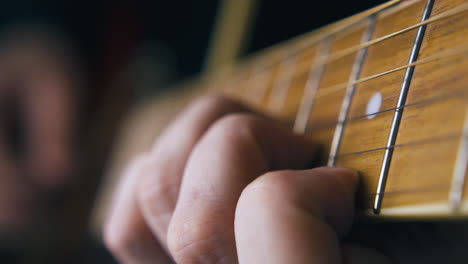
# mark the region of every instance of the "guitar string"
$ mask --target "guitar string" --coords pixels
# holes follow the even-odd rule
[[[315,95],[320,85],[323,74],[325,68],[323,64],[320,66],[310,67],[305,85],[302,89],[302,97],[294,120],[293,131],[300,134],[304,134],[307,128],[311,113],[315,103]],[[318,52],[322,54],[328,54],[330,50],[331,46],[331,38],[324,38],[319,45],[319,51],[315,54],[317,59],[320,54]]]
[[[372,79],[377,78],[386,74],[407,68],[439,59],[445,58],[451,56],[457,55],[461,53],[464,53],[468,51],[468,47],[460,46],[449,50],[421,60],[415,62],[404,66],[398,67],[398,68],[381,73],[358,80],[358,84],[359,83]],[[465,96],[466,92],[460,91],[455,91],[450,94],[446,95],[438,96],[420,101],[417,101],[410,104],[407,104],[400,108],[408,107],[408,106],[420,104],[435,101],[439,99],[447,98],[460,95]],[[375,115],[391,111],[397,110],[399,108],[391,108],[368,114],[354,117],[350,120],[355,120],[371,115]],[[321,96],[316,97],[324,97],[322,93]],[[331,93],[325,94],[327,95]]]
[[[441,13],[426,20],[410,26],[401,30],[393,32],[389,34],[355,46],[341,50],[334,54],[330,54],[330,56],[319,57],[316,61],[311,63],[311,67],[317,66],[322,64],[326,64],[344,57],[353,53],[357,51],[362,48],[368,47],[376,44],[388,39],[399,35],[415,29],[421,26],[433,23],[443,19],[449,18],[453,16],[468,10],[468,3],[466,3],[442,13]],[[271,65],[275,65],[272,62]],[[268,67],[267,65],[263,67]]]
[[[318,89],[317,93],[315,96],[316,99],[322,98],[344,89],[348,85],[352,85],[364,83],[364,82],[379,78],[392,73],[406,69],[410,67],[429,63],[438,60],[444,59],[465,53],[468,54],[468,46],[459,46],[426,58],[418,60],[418,61],[389,70],[365,77],[349,83],[343,83],[331,86]],[[395,107],[390,109],[384,110],[378,112],[372,113],[365,115],[365,116],[378,114],[384,112],[395,110]],[[337,125],[336,121],[329,124],[332,125]],[[299,77],[297,75],[291,79],[295,79]]]
[[[321,98],[336,92],[340,91],[350,84],[358,84],[378,78],[399,71],[406,69],[413,66],[424,64],[441,59],[457,55],[468,52],[468,46],[459,46],[426,58],[419,60],[415,62],[392,69],[359,79],[353,82],[349,83],[342,83],[335,85],[319,89],[316,94],[316,98]],[[298,78],[296,74],[295,78]],[[257,73],[253,76],[258,75]]]
[[[296,48],[293,52],[288,49],[284,52],[275,52],[278,53],[285,53],[290,55],[294,55],[302,50],[307,48],[311,45],[315,45],[334,35],[367,19],[373,15],[377,14],[386,9],[395,6],[406,0],[392,0],[388,2],[355,15],[357,18],[350,17],[351,21],[345,24],[336,26],[335,28],[332,27],[336,24],[330,24],[331,29],[325,32],[321,32],[320,29],[298,37],[289,41],[289,43],[293,43],[296,41],[300,42],[299,45],[303,42],[307,42],[303,48]],[[280,49],[285,49],[284,42],[270,47],[258,52],[255,54],[248,57],[242,62],[238,64],[239,67],[246,68],[244,67],[251,68],[254,66],[248,64],[258,64],[271,65],[275,64],[277,59],[284,59],[284,54],[283,54],[272,60],[268,55],[276,55],[272,51],[280,45]],[[322,30],[326,30],[329,26],[325,26]],[[312,37],[307,35],[312,34]]]
[[[449,141],[464,138],[468,138],[468,134],[464,133],[454,133],[444,136],[446,137],[440,137],[429,139],[414,141],[402,144],[398,144],[390,147],[395,148],[402,148],[415,145],[429,144],[433,144],[439,142]],[[451,178],[448,176],[446,185],[441,185],[439,184],[430,186],[426,186],[422,188],[402,189],[398,189],[386,190],[382,192],[376,193],[378,192],[370,192],[364,194],[372,196],[378,194],[391,194],[415,192],[427,191],[428,188],[446,189],[447,192],[450,192],[450,186]],[[371,177],[364,177],[368,179],[378,180],[378,175],[375,175]],[[426,181],[429,179],[425,178],[423,179]],[[371,197],[372,200],[376,197]],[[372,190],[376,190],[373,187]],[[384,147],[380,149],[385,149]]]
[[[271,112],[281,114],[285,105],[286,98],[289,90],[292,78],[293,78],[296,65],[297,65],[296,56],[288,56],[283,62],[280,67],[280,71],[274,85],[273,84],[272,90],[270,94],[270,98],[267,105]]]
[[[416,188],[396,189],[390,190],[378,193],[376,192],[367,192],[363,194],[366,196],[371,196],[364,199],[368,199],[372,201],[375,199],[375,195],[380,194],[395,195],[395,194],[418,193],[436,192],[445,191],[450,192],[450,184],[436,184],[432,185],[429,185],[422,188]]]
[[[437,53],[436,55],[430,56],[426,58],[415,61],[415,62],[398,67],[382,72],[358,79],[358,80],[348,83],[342,83],[335,85],[327,87],[321,88],[317,93],[317,98],[324,97],[335,92],[341,91],[348,85],[354,85],[358,84],[378,78],[382,77],[389,74],[409,68],[415,66],[428,63],[434,61],[450,57],[464,53],[468,53],[468,46],[464,45],[458,47],[452,48],[444,52]]]
[[[450,192],[450,178],[447,178],[447,184],[443,185],[439,184],[426,186],[422,188],[400,189],[384,190],[386,191],[378,193],[376,192],[366,192],[365,195],[370,197],[366,199],[374,200],[376,194],[397,194],[415,192],[423,192],[432,191],[438,189]],[[396,148],[402,148],[415,145],[430,144],[447,141],[460,139],[461,137],[468,138],[468,134],[464,133],[455,133],[451,134],[447,134],[446,136],[436,137],[429,139],[415,141],[409,142],[402,144],[397,144],[391,147]],[[378,175],[371,177],[369,176],[364,178],[369,179],[378,180]],[[369,190],[375,190],[375,188],[369,188]],[[382,150],[386,147],[378,149],[378,150]],[[427,180],[427,178],[424,179]]]
[[[414,66],[426,63],[447,57],[454,56],[461,53],[468,51],[468,47],[462,47],[464,46],[455,48],[449,50],[421,60],[402,66],[383,72],[359,79],[350,84],[357,84],[377,78],[398,71]],[[468,9],[468,4],[465,4],[450,10],[446,12],[440,14],[422,22],[380,38],[361,45],[360,46],[366,47],[389,38],[416,28],[423,25],[427,24],[446,18],[464,11]],[[339,86],[342,90],[344,86],[348,85],[348,83],[344,83],[320,89],[323,93],[317,93],[317,98],[322,97],[338,90]],[[387,110],[395,110],[395,108]],[[328,91],[325,93],[322,91]],[[386,112],[385,110],[380,112]],[[385,149],[384,147],[379,149]],[[405,107],[410,106],[406,105]]]
[[[351,54],[362,48],[368,47],[376,44],[393,37],[397,36],[425,25],[433,23],[451,17],[468,10],[468,3],[466,3],[458,6],[449,10],[434,16],[428,19],[410,26],[381,37],[372,40],[355,46],[344,49],[334,54],[332,54],[328,57],[322,59],[327,63],[341,58]]]
[[[351,107],[353,100],[354,95],[357,87],[353,82],[357,79],[359,79],[367,54],[367,48],[363,48],[357,52],[352,66],[348,80],[349,85],[345,87],[345,93],[342,99],[341,107],[340,107],[338,115],[338,121],[336,126],[334,132],[330,148],[330,152],[327,164],[329,166],[334,166],[336,161],[336,155],[340,148],[341,143],[348,118],[349,111]],[[366,30],[364,32],[361,37],[361,42],[365,42],[372,38],[372,36],[374,33],[376,22],[376,16],[371,16],[368,21]]]
[[[468,90],[463,90],[462,89],[446,94],[445,94],[418,101],[400,107],[400,109],[416,106],[420,106],[425,104],[429,104],[457,97],[459,98],[463,98],[468,96]],[[336,126],[337,122],[325,122],[323,123],[316,123],[313,129],[308,129],[307,133],[323,130],[329,129]],[[360,119],[362,119],[370,115],[377,115],[397,110],[397,107],[386,109],[381,111],[369,114],[358,116],[353,117],[348,120],[349,123],[354,122]]]
[[[387,147],[387,146],[377,148],[369,149],[353,152],[346,153],[337,155],[337,159],[342,158],[344,158],[356,155],[364,154],[366,153],[394,148],[404,147],[417,145],[430,144],[435,142],[448,141],[456,139],[464,135],[463,133],[458,133],[454,132],[444,135],[445,136],[434,137],[412,141],[404,143],[392,145]]]
[[[404,105],[403,108],[412,106],[421,105],[432,103],[441,100],[451,99],[452,98],[458,96],[464,97],[468,95],[468,90],[466,89],[459,89],[452,92],[437,96],[431,97],[429,98]],[[386,109],[376,112],[368,114],[356,116],[354,116],[349,119],[350,121],[354,121],[365,118],[369,116],[375,116],[384,113],[397,110],[398,108],[399,107],[394,107],[392,108]]]

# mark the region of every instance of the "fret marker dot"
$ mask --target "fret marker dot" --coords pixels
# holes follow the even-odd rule
[[[368,119],[372,119],[376,116],[374,113],[378,112],[380,109],[382,102],[382,94],[379,92],[377,92],[371,97],[367,105],[366,114]]]

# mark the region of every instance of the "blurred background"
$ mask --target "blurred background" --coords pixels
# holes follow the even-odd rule
[[[234,59],[243,58],[261,49],[385,2],[384,0],[357,0],[353,1],[255,0],[158,1],[154,0],[112,1],[99,0],[63,1],[4,0],[0,4],[0,263],[115,263],[99,239],[99,212],[96,213],[97,197],[108,196],[107,180],[103,182],[103,175],[112,174],[108,161],[115,156],[115,143],[135,132],[135,128],[122,132],[122,127],[143,108],[137,108],[174,89],[174,84],[187,80],[210,70],[218,59],[220,47],[237,44]],[[229,30],[234,30],[243,37],[236,43],[231,43]],[[150,117],[156,120],[163,114],[153,110]],[[117,164],[126,159],[117,157]]]

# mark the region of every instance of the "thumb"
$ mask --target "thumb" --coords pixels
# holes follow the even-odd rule
[[[298,171],[278,171],[268,173],[254,181],[243,191],[237,206],[235,220],[235,226],[236,244],[240,263],[341,263],[341,257],[339,237],[345,234],[351,225],[353,217],[354,205],[354,195],[358,181],[357,173],[343,168],[322,167],[317,169]]]

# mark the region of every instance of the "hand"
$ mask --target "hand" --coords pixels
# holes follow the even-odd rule
[[[56,38],[51,32],[27,30],[13,27],[9,32],[3,34],[0,39],[0,237],[6,241],[10,235],[17,236],[19,232],[31,231],[32,226],[41,221],[50,222],[51,219],[41,219],[49,216],[44,207],[49,202],[47,197],[52,190],[58,189],[65,184],[73,163],[72,150],[72,141],[75,104],[75,77],[66,56],[62,41]]]
[[[151,152],[137,158],[130,164],[119,187],[105,230],[105,241],[109,248],[122,263],[167,263],[173,260],[178,263],[336,263],[356,261],[360,263],[381,263],[385,260],[376,253],[360,247],[344,246],[340,241],[346,234],[352,223],[354,207],[354,193],[359,180],[357,174],[349,169],[328,167],[306,169],[314,157],[316,149],[306,136],[294,135],[289,129],[267,117],[257,114],[240,104],[222,97],[211,96],[200,99],[187,108],[161,136]]]

